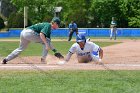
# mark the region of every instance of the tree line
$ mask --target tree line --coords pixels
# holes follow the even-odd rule
[[[115,17],[116,21],[117,21],[118,27],[123,28],[139,28],[140,26],[140,0],[11,0],[10,3],[11,3],[15,6],[17,10],[16,14],[19,13],[23,14],[24,9],[24,5],[28,7],[28,16],[31,24],[32,23],[33,24],[44,21],[51,21],[51,20],[54,16],[54,7],[59,7],[61,6],[63,8],[59,16],[62,21],[61,27],[67,27],[68,25],[72,20],[76,22],[79,28],[88,28],[103,27],[107,28],[110,27],[111,18],[114,17]],[[12,15],[13,17],[13,12]]]

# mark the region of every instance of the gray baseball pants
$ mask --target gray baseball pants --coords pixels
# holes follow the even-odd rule
[[[25,29],[21,32],[20,37],[20,43],[19,48],[16,49],[6,57],[6,60],[9,61],[17,57],[22,51],[26,49],[29,43],[32,42],[41,43],[43,46],[42,58],[45,59],[46,59],[47,53],[48,55],[48,50],[47,50],[45,45],[41,39],[39,35],[35,34],[37,33],[30,29]],[[53,47],[49,38],[46,38],[50,47],[50,49],[54,49],[54,47]]]
[[[111,28],[110,37],[111,40],[113,36],[114,34],[114,38],[116,41],[117,32],[117,28],[115,27],[113,28]]]

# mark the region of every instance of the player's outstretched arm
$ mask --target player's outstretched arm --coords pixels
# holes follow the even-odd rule
[[[68,62],[70,59],[73,53],[69,52],[68,52],[67,56],[65,57],[67,58],[65,58],[57,63],[57,64],[62,65]]]
[[[57,52],[53,55],[56,55],[54,56],[60,59],[64,59],[64,57],[61,53]]]
[[[99,56],[99,58],[102,59],[103,57],[103,51],[100,47]]]
[[[103,51],[100,47],[99,54],[99,64],[103,64],[102,60],[103,56]]]

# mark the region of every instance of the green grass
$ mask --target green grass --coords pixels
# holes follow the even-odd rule
[[[0,93],[139,93],[140,89],[139,90],[140,82],[140,71],[93,71],[89,70],[85,71],[81,70],[66,70],[68,71],[60,70],[44,71],[35,69],[37,70],[27,70],[29,71],[20,70],[14,71],[16,70],[0,70]],[[2,56],[6,56],[16,48],[19,46],[19,42],[13,41],[15,42],[0,42],[0,53]],[[39,56],[41,55],[42,47],[40,44],[35,43],[31,43],[27,49],[20,55],[25,56]],[[52,43],[62,54],[66,54],[67,52],[70,47],[74,42],[68,42],[56,41]],[[118,43],[112,42],[94,42],[96,43],[102,47],[103,47],[120,43],[119,41]],[[52,54],[52,52],[49,53]]]
[[[2,41],[0,43],[0,54],[3,56],[5,56],[9,54],[10,53],[19,46],[19,42],[17,41],[11,41],[13,42],[5,41],[6,42]],[[22,52],[22,54],[20,55],[25,56],[40,56],[42,52],[42,45],[38,43],[30,43],[26,50]],[[69,49],[74,42],[60,41],[54,41],[52,42],[55,48],[60,52],[65,55],[66,55]],[[119,42],[94,42],[97,44],[102,47],[103,47],[116,44],[121,43]],[[53,52],[51,51],[48,52],[51,54],[53,54]]]
[[[42,72],[42,73],[38,71],[0,71],[0,93],[139,93],[140,91],[140,87],[139,89],[140,83],[140,71],[116,71],[116,73],[113,73],[109,71],[64,71],[58,70],[60,71],[50,71]],[[118,73],[119,75],[115,74]]]

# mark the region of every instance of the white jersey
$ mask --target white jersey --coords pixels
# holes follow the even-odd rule
[[[78,60],[78,61],[83,63],[84,62],[88,62],[94,60],[94,56],[96,56],[92,53],[94,52],[98,52],[100,48],[99,46],[92,42],[86,42],[84,47],[85,48],[81,49],[78,43],[74,43],[70,49],[69,52],[72,53],[76,53]]]

